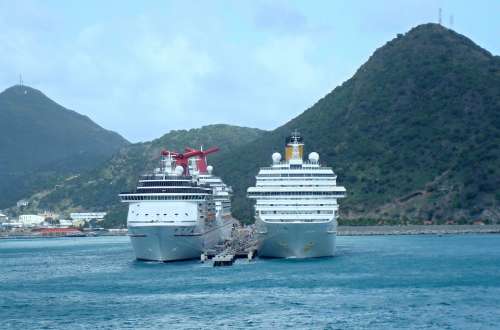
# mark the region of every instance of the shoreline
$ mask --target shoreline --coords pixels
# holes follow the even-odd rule
[[[354,226],[338,226],[337,231],[337,236],[365,236],[388,235],[436,235],[471,234],[496,234],[500,233],[500,223],[493,225],[402,225]],[[0,233],[0,239],[15,239],[54,238],[90,237],[107,236],[126,236],[126,233],[111,233],[87,234],[71,236],[59,235],[35,235],[28,232],[22,233],[18,232],[12,233],[5,233]]]
[[[400,225],[391,226],[387,225],[373,226],[338,226],[337,233],[338,236],[362,236],[385,235],[423,235],[428,234],[439,235],[462,234],[487,234],[500,233],[500,225],[495,225]]]
[[[62,238],[71,238],[92,237],[102,237],[123,236],[127,236],[127,233],[106,233],[92,234],[86,233],[75,235],[39,235],[27,232],[27,233],[0,233],[0,239],[32,239],[41,238],[45,239]]]

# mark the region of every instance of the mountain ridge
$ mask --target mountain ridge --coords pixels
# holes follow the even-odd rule
[[[323,160],[339,174],[339,182],[348,188],[348,198],[340,203],[341,219],[346,223],[363,223],[368,219],[395,223],[418,222],[429,220],[440,223],[449,219],[460,222],[470,222],[477,217],[496,222],[500,219],[498,190],[493,192],[486,182],[499,182],[493,162],[484,162],[481,184],[471,179],[475,168],[469,164],[484,158],[479,154],[468,154],[468,148],[484,149],[484,154],[490,153],[496,163],[498,152],[500,98],[498,94],[500,83],[500,65],[498,59],[465,37],[436,24],[426,24],[412,29],[403,36],[398,36],[381,47],[358,69],[354,76],[333,90],[300,115],[273,131],[265,134],[246,148],[248,152],[241,157],[237,165],[221,164],[228,182],[238,189],[236,211],[240,217],[251,217],[251,206],[245,197],[244,187],[253,184],[253,177],[242,173],[255,173],[259,169],[250,162],[251,158],[261,165],[270,163],[270,156],[277,146],[282,146],[284,137],[297,127],[305,135],[306,149],[320,152]],[[436,181],[446,171],[447,159],[465,162],[462,171],[457,164],[449,173],[462,177],[444,180],[454,187],[449,194],[439,195],[439,190],[445,183],[441,180],[436,191]],[[498,142],[485,144],[470,143],[470,136],[488,141],[483,135],[487,135]],[[427,192],[407,200],[402,206],[402,198],[423,190]],[[482,128],[472,129],[471,122]],[[264,150],[261,146],[274,146]]]
[[[43,193],[32,198],[32,207],[40,209],[50,209],[62,212],[88,210],[106,210],[111,211],[111,218],[109,224],[118,224],[114,215],[122,216],[127,207],[119,202],[118,193],[135,187],[139,175],[156,168],[160,157],[161,150],[165,149],[183,151],[185,147],[210,147],[217,146],[231,153],[235,152],[246,142],[253,139],[262,134],[262,130],[223,124],[214,124],[187,130],[173,130],[152,141],[131,144],[123,148],[103,164],[76,177],[69,181],[63,182]],[[209,162],[218,157],[217,153],[209,156]],[[216,167],[213,173],[220,174]]]
[[[388,223],[394,224],[419,223],[428,220],[438,223],[449,221],[469,223],[477,219],[492,222],[500,221],[500,58],[476,45],[473,41],[453,31],[436,24],[424,24],[396,37],[377,49],[352,77],[313,104],[301,114],[274,130],[256,134],[251,141],[222,151],[209,159],[218,173],[234,190],[233,209],[236,216],[245,222],[252,222],[252,206],[246,197],[246,188],[254,183],[259,167],[269,165],[271,154],[276,151],[283,152],[284,139],[293,129],[299,129],[305,138],[306,152],[315,151],[320,153],[320,161],[332,167],[338,175],[338,183],[347,187],[348,197],[340,202],[341,222],[345,224]],[[91,207],[95,201],[105,207],[97,197],[116,193],[110,185],[132,186],[139,171],[150,165],[160,146],[170,148],[173,140],[181,148],[190,145],[189,136],[180,134],[176,140],[158,139],[154,148],[145,144],[134,144],[100,168],[70,189],[67,183],[63,189],[40,198],[40,204],[45,207],[80,206]],[[125,214],[117,199],[105,198],[113,212],[109,224],[123,224]],[[88,185],[94,197],[85,201],[83,196],[76,193],[90,181],[104,179],[99,186]]]
[[[49,98],[39,90],[23,85],[15,85],[0,93],[0,131],[2,135],[0,142],[0,151],[2,155],[0,159],[0,208],[11,205],[21,198],[28,196],[37,189],[63,176],[88,169],[108,157],[129,142],[117,133],[104,129],[95,123],[88,117],[80,114],[75,111],[67,109]]]

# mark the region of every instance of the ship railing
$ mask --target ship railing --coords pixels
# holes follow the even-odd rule
[[[332,168],[331,167],[323,166],[319,166],[315,167],[309,166],[307,165],[320,165],[318,164],[310,163],[306,163],[300,164],[301,166],[296,165],[292,168],[289,167],[288,164],[282,163],[278,164],[274,164],[274,166],[261,167],[260,169],[263,170],[292,170],[296,171],[298,170],[305,171],[332,170]],[[303,166],[306,165],[305,167]]]
[[[265,219],[261,218],[264,222],[271,223],[326,223],[330,222],[334,220],[333,218],[327,219],[271,219],[267,218]]]
[[[141,182],[143,180],[191,180],[192,178],[192,176],[184,176],[166,175],[162,175],[156,174],[158,175],[142,175],[140,178]]]

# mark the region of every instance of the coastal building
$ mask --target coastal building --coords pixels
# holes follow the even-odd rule
[[[24,214],[19,216],[19,220],[18,222],[20,223],[24,226],[31,226],[38,225],[42,224],[45,220],[45,218],[41,216],[33,214]]]
[[[105,212],[84,212],[80,213],[70,213],[70,218],[73,220],[81,220],[87,222],[91,220],[95,220],[99,221],[103,220],[107,213]]]
[[[5,222],[1,223],[1,227],[4,228],[8,229],[15,228],[22,228],[23,226],[23,224],[19,222],[14,222],[10,221],[12,222]]]
[[[18,208],[27,206],[29,205],[29,201],[25,200],[26,199],[23,199],[19,200],[16,204],[16,205]]]
[[[48,210],[45,210],[37,214],[45,219],[55,219],[53,220],[59,219],[59,214]]]
[[[71,220],[63,219],[59,219],[59,226],[62,227],[69,227],[73,226],[73,221]]]
[[[80,228],[85,226],[86,222],[85,220],[73,220],[72,222],[72,226],[75,227]]]
[[[8,220],[8,216],[2,213],[0,213],[0,223],[7,222]]]

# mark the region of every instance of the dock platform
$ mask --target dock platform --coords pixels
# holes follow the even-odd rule
[[[225,266],[229,266],[233,265],[236,259],[244,258],[250,261],[257,255],[257,249],[258,243],[255,238],[253,226],[251,227],[237,227],[233,232],[230,240],[226,242],[223,246],[219,246],[214,250],[207,250],[200,256],[200,260],[203,262],[210,260],[212,261],[214,267]]]

